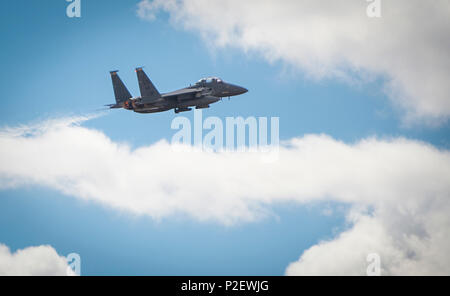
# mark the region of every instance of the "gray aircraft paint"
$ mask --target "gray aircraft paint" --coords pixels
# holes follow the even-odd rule
[[[247,92],[248,90],[240,86],[224,82],[221,78],[214,77],[201,79],[194,85],[171,92],[160,94],[156,88],[140,66],[136,70],[141,96],[137,97],[132,96],[120,78],[116,71],[110,71],[116,103],[108,105],[111,108],[122,108],[139,113],[150,113],[161,112],[173,109],[177,113],[191,110],[190,106],[198,109],[209,108],[209,105],[218,101],[223,97],[229,97],[239,95]]]

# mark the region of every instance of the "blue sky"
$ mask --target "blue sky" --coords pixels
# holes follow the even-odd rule
[[[167,12],[162,12],[151,22],[139,18],[136,13],[138,1],[82,1],[82,18],[70,19],[65,14],[67,2],[59,1],[10,1],[0,13],[2,47],[0,76],[3,103],[0,112],[0,125],[12,127],[53,118],[100,113],[96,110],[114,101],[109,71],[116,69],[132,94],[139,94],[134,68],[141,65],[160,91],[165,92],[184,87],[204,76],[217,76],[250,89],[247,94],[220,102],[203,111],[203,116],[234,117],[263,116],[280,118],[280,139],[285,140],[310,134],[325,134],[335,139],[351,144],[368,137],[386,139],[402,137],[426,142],[444,150],[450,147],[450,127],[447,122],[436,126],[421,125],[405,126],[402,122],[403,110],[393,105],[382,89],[386,78],[381,74],[373,81],[355,86],[333,78],[314,80],[281,59],[268,63],[259,52],[242,52],[237,48],[210,48],[195,30],[186,30],[171,23]],[[30,246],[51,245],[62,256],[76,251],[82,257],[82,275],[283,275],[288,264],[298,259],[302,252],[321,241],[331,239],[351,226],[345,216],[350,205],[344,202],[320,201],[303,204],[282,203],[271,207],[272,214],[259,221],[228,226],[213,222],[201,222],[182,215],[166,217],[158,221],[144,215],[136,215],[97,203],[79,199],[44,186],[30,185],[0,190],[0,243],[7,245],[13,251]],[[162,139],[170,140],[174,133],[169,124],[176,115],[171,111],[157,114],[143,115],[123,110],[112,110],[99,117],[83,123],[84,127],[101,131],[114,142],[126,143],[135,148],[150,145]],[[334,209],[331,215],[323,213],[326,208]]]

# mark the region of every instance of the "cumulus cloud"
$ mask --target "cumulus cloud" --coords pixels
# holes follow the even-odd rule
[[[372,261],[367,259],[369,254],[377,254],[380,259],[381,275],[450,275],[450,257],[446,251],[450,246],[450,242],[448,238],[450,222],[447,214],[450,209],[448,201],[442,204],[430,202],[431,209],[419,210],[415,212],[403,213],[400,206],[391,205],[388,211],[377,209],[376,213],[370,216],[358,214],[358,219],[350,219],[354,224],[349,230],[342,233],[336,238],[329,241],[325,241],[311,247],[302,254],[298,261],[291,263],[286,270],[286,275],[366,275]],[[437,208],[440,204],[444,208]]]
[[[67,264],[66,258],[58,255],[58,254],[53,247],[46,245],[25,248],[12,253],[6,245],[0,243],[0,276],[66,276],[68,271],[70,276],[73,274]]]
[[[142,18],[152,20],[161,9],[169,14],[174,24],[201,35],[208,44],[216,48],[235,47],[247,52],[257,52],[270,62],[280,60],[301,70],[309,76],[316,79],[328,78],[345,80],[351,83],[372,81],[378,78],[385,80],[384,90],[394,104],[404,110],[405,123],[423,122],[430,124],[437,124],[447,120],[450,114],[450,87],[447,81],[450,76],[450,40],[450,6],[448,0],[438,0],[432,1],[412,0],[381,1],[381,18],[369,18],[366,13],[369,3],[364,0],[337,1],[329,0],[251,0],[247,1],[231,0],[218,1],[198,0],[142,0],[138,6],[138,15]]]
[[[447,254],[449,243],[450,152],[421,142],[401,138],[389,139],[368,138],[352,144],[343,143],[325,135],[310,135],[293,139],[280,146],[278,160],[270,163],[262,161],[259,153],[243,152],[206,152],[194,149],[186,150],[163,141],[132,150],[127,144],[114,142],[101,132],[79,125],[81,118],[56,120],[39,125],[4,128],[0,132],[0,189],[36,184],[49,187],[71,196],[103,204],[116,209],[160,219],[176,215],[184,215],[200,221],[212,221],[228,225],[260,219],[270,213],[271,204],[295,203],[302,204],[314,201],[334,201],[353,205],[353,211],[349,215],[350,229],[331,242],[323,242],[304,253],[300,260],[289,267],[287,274],[315,272],[331,273],[329,262],[323,254],[337,254],[351,271],[357,263],[355,253],[378,252],[384,259],[393,257],[392,266],[384,265],[383,272],[395,274],[406,272],[421,273],[449,272],[450,263]],[[336,253],[327,252],[331,247]],[[418,267],[413,270],[409,265]]]

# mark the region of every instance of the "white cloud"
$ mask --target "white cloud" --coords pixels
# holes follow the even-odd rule
[[[450,275],[450,256],[445,250],[449,250],[450,242],[448,238],[450,222],[447,214],[450,210],[448,202],[441,208],[433,208],[437,206],[431,202],[433,210],[419,210],[413,213],[401,213],[398,208],[389,209],[389,215],[400,215],[399,217],[389,216],[378,209],[374,216],[362,215],[355,220],[352,228],[342,233],[335,239],[319,243],[304,251],[299,260],[290,264],[286,270],[286,275],[365,275],[370,262],[366,261],[368,254],[376,253],[380,256],[381,264],[381,275]],[[415,214],[422,217],[416,219]]]
[[[58,255],[53,247],[46,245],[25,248],[12,253],[6,245],[0,244],[0,276],[63,276],[67,275],[68,266],[67,263],[66,258]]]
[[[288,274],[308,272],[329,273],[334,262],[324,260],[328,248],[332,248],[345,265],[343,271],[354,272],[355,260],[347,250],[351,249],[358,253],[379,252],[383,259],[394,258],[391,265],[384,265],[383,273],[396,274],[405,272],[418,273],[450,273],[447,252],[449,246],[450,222],[448,215],[450,204],[450,152],[421,142],[399,138],[382,140],[369,138],[350,145],[323,135],[311,135],[293,139],[280,147],[278,161],[271,163],[262,162],[259,154],[244,152],[229,152],[213,153],[178,150],[165,141],[133,150],[127,145],[114,142],[101,132],[69,123],[73,120],[64,119],[30,127],[0,129],[0,188],[14,187],[37,184],[49,187],[69,195],[103,204],[116,209],[160,219],[175,215],[186,215],[200,221],[214,221],[228,225],[236,223],[256,220],[270,213],[270,205],[292,202],[303,204],[314,201],[332,201],[351,204],[354,208],[348,220],[355,226],[334,240],[317,245],[304,253],[302,259],[288,269]],[[417,268],[405,268],[410,265]]]
[[[448,0],[423,1],[419,0],[382,0],[381,18],[368,18],[366,12],[368,2],[364,0],[335,1],[331,0],[250,0],[246,1],[232,0],[215,1],[203,0],[142,0],[138,6],[138,14],[141,18],[153,20],[158,11],[162,10],[169,13],[173,23],[201,35],[210,46],[221,48],[234,47],[249,52],[258,52],[269,61],[281,60],[303,71],[309,76],[315,78],[343,79],[351,83],[355,81],[370,81],[380,76],[386,78],[385,91],[395,105],[405,111],[405,123],[421,122],[436,124],[448,119],[450,112],[450,85],[447,80],[450,75],[450,6]]]

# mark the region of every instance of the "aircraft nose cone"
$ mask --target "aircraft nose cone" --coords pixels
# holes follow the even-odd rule
[[[238,95],[243,94],[249,91],[247,89],[243,87],[237,86],[236,88],[236,92]]]
[[[226,84],[225,89],[224,96],[235,96],[243,94],[249,91],[245,88],[237,85],[231,84]]]

